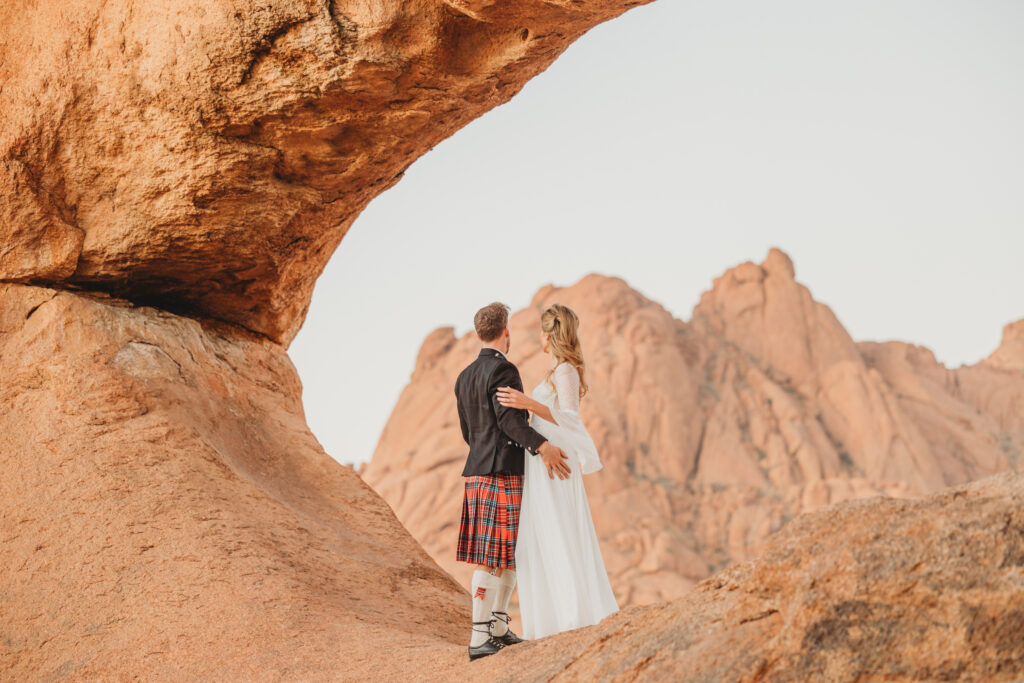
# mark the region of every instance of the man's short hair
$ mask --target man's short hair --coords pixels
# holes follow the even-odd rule
[[[487,342],[493,341],[501,335],[508,322],[509,307],[501,302],[494,302],[478,310],[474,317],[475,330],[482,341]]]

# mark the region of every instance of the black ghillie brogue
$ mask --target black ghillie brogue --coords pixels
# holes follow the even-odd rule
[[[491,637],[481,645],[477,646],[471,646],[468,648],[470,661],[494,654],[504,648],[506,644],[496,637]]]
[[[496,653],[505,647],[506,643],[491,635],[487,641],[477,646],[469,646],[468,650],[470,662],[471,661]],[[473,622],[473,630],[483,632],[490,633],[490,626],[494,620],[480,622]],[[485,626],[487,630],[477,627],[479,626]]]
[[[519,638],[508,626],[510,622],[510,616],[504,612],[492,612],[492,616],[505,622],[507,630],[505,634],[500,636],[491,636],[494,638],[501,641],[506,645],[512,645],[524,642],[523,639]]]

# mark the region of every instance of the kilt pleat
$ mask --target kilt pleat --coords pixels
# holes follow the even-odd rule
[[[457,560],[492,567],[515,568],[515,551],[523,487],[523,476],[518,474],[496,473],[485,475],[473,475],[465,478],[463,503],[457,548]]]

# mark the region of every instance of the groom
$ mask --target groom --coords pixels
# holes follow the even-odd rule
[[[457,560],[477,565],[472,582],[473,624],[469,655],[470,660],[493,654],[507,645],[523,642],[509,629],[508,604],[516,582],[515,552],[524,473],[524,446],[533,455],[541,455],[551,477],[568,478],[569,470],[564,452],[530,427],[527,421],[528,411],[504,406],[498,402],[497,389],[506,385],[522,391],[523,385],[517,368],[505,356],[510,347],[510,333],[507,325],[509,308],[501,303],[495,302],[479,310],[474,317],[474,326],[481,345],[478,357],[459,374],[454,386],[462,434],[470,449],[462,475],[465,479],[464,495],[457,550]]]

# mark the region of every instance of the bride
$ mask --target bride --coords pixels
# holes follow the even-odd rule
[[[498,389],[498,400],[502,405],[532,411],[531,426],[569,456],[570,477],[564,479],[552,477],[540,458],[526,456],[515,562],[517,567],[520,609],[524,638],[533,639],[594,624],[619,609],[606,573],[581,476],[602,468],[595,445],[580,420],[580,400],[587,390],[584,375],[584,364],[578,333],[579,319],[569,307],[555,303],[542,313],[540,338],[543,351],[551,355],[551,370],[529,396],[508,386]]]

